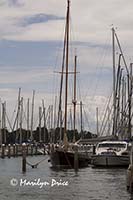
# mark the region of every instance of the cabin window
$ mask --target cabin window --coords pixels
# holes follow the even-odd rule
[[[103,144],[99,144],[98,148],[126,148],[126,144],[113,144],[109,143],[105,143]]]

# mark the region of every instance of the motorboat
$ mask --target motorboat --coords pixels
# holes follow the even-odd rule
[[[130,162],[130,155],[129,146],[128,142],[124,141],[105,141],[98,143],[96,147],[95,155],[92,156],[92,164],[95,166],[103,166],[108,167],[108,166],[112,167],[123,166],[128,166]]]

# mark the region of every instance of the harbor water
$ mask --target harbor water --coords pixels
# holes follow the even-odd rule
[[[34,164],[40,161],[46,157],[47,158],[36,167],[38,168],[33,168],[28,165],[26,174],[22,174],[21,169],[21,157],[15,158],[10,158],[0,159],[0,199],[3,200],[72,200],[70,199],[77,200],[129,200],[133,199],[131,195],[126,189],[126,169],[120,168],[113,168],[109,169],[101,168],[94,168],[90,167],[81,169],[76,173],[73,169],[61,170],[55,170],[50,167],[50,163],[48,161],[48,155],[44,156],[28,157],[27,160],[29,163]]]

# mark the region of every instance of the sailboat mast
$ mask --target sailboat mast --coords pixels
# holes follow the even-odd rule
[[[112,49],[113,63],[113,130],[112,135],[113,135],[117,134],[115,133],[116,129],[116,96],[115,87],[116,83],[114,82],[116,82],[116,78],[115,65],[115,31],[113,27],[112,29]]]
[[[29,133],[30,135],[29,129],[30,131],[29,124],[29,99],[28,97],[27,104],[27,138],[28,140],[30,136]]]
[[[81,139],[85,138],[84,137],[83,132],[83,113],[82,115],[83,111],[82,113],[82,107],[83,105],[81,100],[80,102],[80,113],[81,127]]]
[[[19,129],[19,139],[21,145],[22,143],[23,138],[22,133],[22,129],[23,115],[23,97],[21,97],[20,104],[20,116]]]
[[[96,108],[96,118],[97,130],[97,138],[99,135],[99,117],[98,119],[99,115],[99,111],[97,106]]]
[[[39,106],[39,142],[43,141],[42,140],[42,139],[41,131],[42,133],[41,128],[42,114],[42,108],[43,107]]]
[[[75,60],[74,64],[75,62],[74,71],[74,93],[73,106],[73,110],[74,108],[73,113],[74,111],[73,115],[74,129],[73,142],[75,142],[76,138],[75,134],[75,130],[76,116],[76,75],[77,61],[77,57],[75,54],[75,58],[74,62]]]
[[[43,117],[44,123],[43,121],[44,125],[42,126],[44,126],[43,137],[43,142],[46,142],[46,109],[44,105],[44,100],[42,100],[43,113]]]
[[[62,68],[61,74],[60,89],[59,101],[58,116],[57,123],[57,127],[59,127],[59,123],[61,128],[62,121],[61,123],[62,117],[61,119],[62,113],[62,96],[63,82],[63,75],[64,71],[65,59],[66,43],[66,27],[68,26],[65,26],[65,30],[64,43],[63,53]]]
[[[3,143],[6,144],[6,138],[7,140],[6,135],[6,102],[2,103],[2,122],[3,136]]]
[[[31,140],[33,140],[33,123],[34,109],[34,102],[35,90],[33,90],[32,103],[31,116],[31,131],[30,129],[31,133]]]
[[[66,44],[66,73],[65,88],[65,114],[64,129],[64,144],[68,143],[67,142],[67,108],[68,92],[68,72],[69,58],[68,59],[69,55],[69,14],[70,10],[69,5],[70,7],[70,1],[68,0],[67,15],[66,21],[67,29]]]
[[[2,144],[2,129],[1,131],[2,127],[1,124],[2,126],[1,121],[1,98],[0,101],[0,147]]]
[[[128,138],[130,141],[131,137],[131,128],[132,130],[131,121],[131,116],[132,112],[131,114],[132,108],[132,77],[131,79],[132,75],[132,65],[133,65],[131,62],[130,67],[130,74],[128,76],[128,113],[129,117],[128,122]]]

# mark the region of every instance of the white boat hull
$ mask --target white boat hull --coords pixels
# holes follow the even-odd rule
[[[114,155],[94,155],[92,158],[92,164],[95,166],[103,166],[107,167],[111,166],[109,167],[113,166],[111,167],[115,166],[113,167],[117,166],[115,167],[120,166],[128,166],[130,162],[130,159],[128,155],[120,155],[122,156]]]

